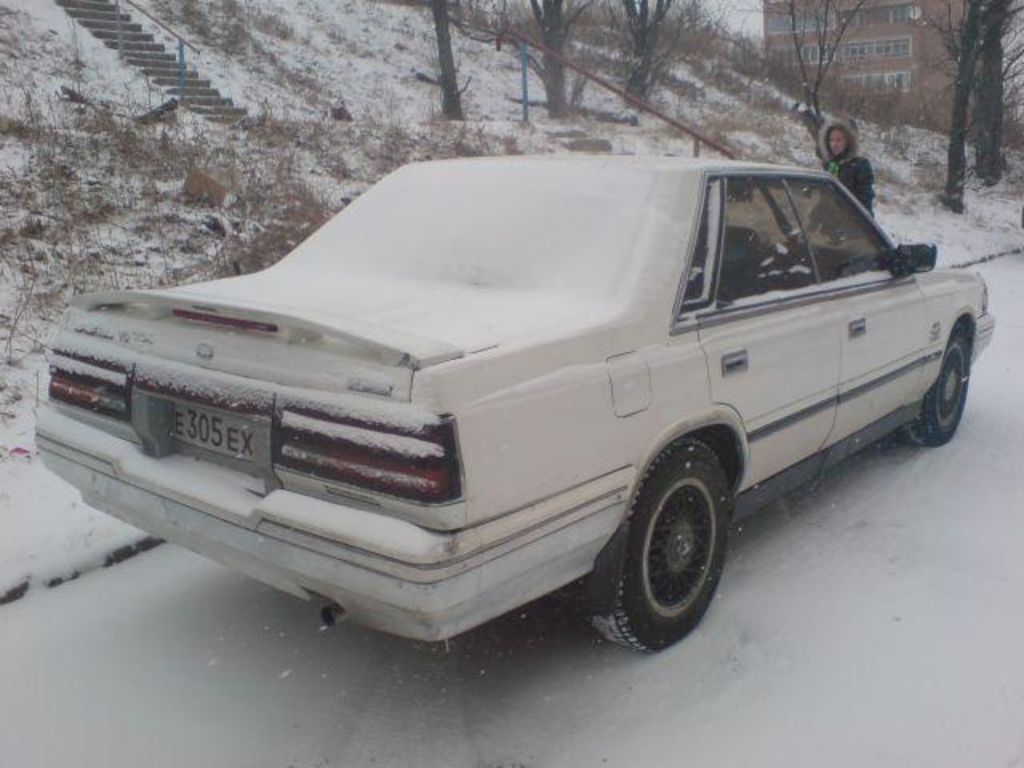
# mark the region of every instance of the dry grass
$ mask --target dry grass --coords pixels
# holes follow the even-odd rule
[[[30,139],[37,130],[23,121],[2,115],[0,115],[0,136],[24,140]]]
[[[0,172],[0,267],[15,290],[14,306],[0,310],[7,319],[7,341],[40,318],[56,319],[70,293],[179,283],[259,268],[277,260],[324,221],[331,212],[325,198],[310,185],[308,156],[326,151],[329,140],[318,127],[305,130],[268,120],[238,143],[224,143],[223,134],[207,135],[201,123],[188,127],[170,124],[144,127],[101,108],[78,110],[57,104],[52,119],[6,121],[5,140],[17,143],[26,160],[22,169]],[[188,204],[180,189],[188,167],[204,168],[234,187],[233,202],[218,212]],[[344,175],[348,171],[340,159],[330,164],[332,174]]]
[[[928,164],[915,167],[914,172],[914,182],[916,187],[920,189],[939,190],[943,188],[946,180],[946,167],[936,164]]]
[[[267,13],[259,9],[248,9],[247,13],[248,21],[254,28],[267,35],[283,41],[289,41],[295,38],[294,29],[285,19],[278,15]]]

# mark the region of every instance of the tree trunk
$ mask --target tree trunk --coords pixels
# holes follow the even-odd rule
[[[544,45],[558,56],[562,56],[568,39],[569,25],[565,17],[564,0],[531,0],[532,13],[540,31]],[[549,116],[553,118],[564,118],[569,112],[566,94],[566,78],[565,67],[561,59],[546,53],[541,58],[540,76],[544,85]]]
[[[645,98],[652,84],[652,72],[658,27],[647,27],[634,33],[633,60],[633,65],[626,84],[626,92],[639,98]]]
[[[943,198],[944,205],[955,213],[964,213],[963,195],[966,172],[966,144],[968,109],[972,88],[974,84],[976,64],[979,51],[980,22],[983,0],[968,0],[965,18],[960,36],[959,54],[956,73],[947,159],[947,176]]]
[[[982,183],[992,186],[1000,181],[1004,167],[1002,152],[1004,120],[1004,53],[1003,40],[1006,33],[1009,16],[1009,0],[992,0],[981,24],[980,45],[980,75],[974,109],[974,142],[976,153],[975,169]]]
[[[452,120],[464,120],[464,115],[461,103],[461,95],[458,88],[455,65],[451,45],[448,9],[448,0],[432,0],[431,4],[438,47],[440,74],[440,81],[442,93],[442,111],[445,117]]]
[[[553,118],[562,118],[567,116],[569,111],[566,93],[566,80],[564,64],[559,60],[545,53],[543,57],[544,72],[542,79],[544,86],[549,116]]]
[[[549,116],[553,118],[563,118],[569,113],[566,95],[566,81],[565,68],[562,60],[548,54],[543,54],[543,79],[548,107]],[[561,0],[556,3],[546,3],[545,19],[542,25],[542,33],[545,46],[560,56],[564,54],[567,33]]]
[[[631,63],[625,86],[627,93],[638,98],[646,98],[656,78],[655,65],[661,28],[667,14],[674,0],[621,0],[631,44],[630,57]]]

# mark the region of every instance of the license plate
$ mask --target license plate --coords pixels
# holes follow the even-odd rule
[[[211,451],[251,462],[254,458],[255,433],[253,427],[242,418],[189,405],[176,403],[172,433],[179,441]]]

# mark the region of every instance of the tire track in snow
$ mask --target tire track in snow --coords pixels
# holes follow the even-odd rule
[[[54,588],[77,579],[82,575],[101,568],[108,568],[123,562],[163,544],[163,540],[150,536],[146,536],[132,543],[118,547],[104,554],[101,562],[97,560],[91,564],[75,568],[69,573],[65,575],[51,578],[44,582],[45,588]],[[30,590],[33,580],[30,576],[9,589],[0,595],[0,606],[14,602],[24,597]]]
[[[993,261],[1000,258],[1007,256],[1024,254],[1024,248],[1017,248],[995,253],[962,262],[953,263],[944,268],[952,269],[962,269]]]

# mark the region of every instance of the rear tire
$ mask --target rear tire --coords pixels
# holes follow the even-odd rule
[[[629,648],[644,651],[659,650],[678,641],[695,628],[707,610],[724,567],[732,500],[728,480],[716,455],[705,443],[685,439],[658,458],[649,470],[634,501],[628,527],[625,561],[614,607],[610,613],[592,618],[595,626],[605,638]]]
[[[923,398],[919,417],[906,428],[905,434],[915,444],[932,447],[944,445],[954,436],[960,422],[966,401],[970,368],[970,344],[966,333],[960,331],[950,339],[944,354],[938,378]]]

